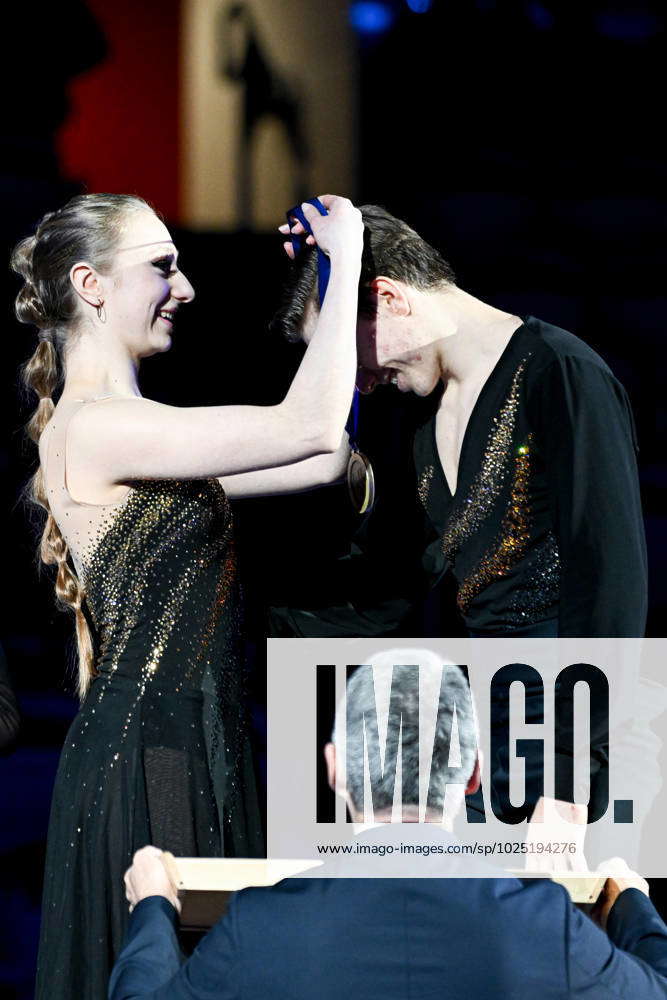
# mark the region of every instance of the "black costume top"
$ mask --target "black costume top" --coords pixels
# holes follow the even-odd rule
[[[337,570],[339,576],[316,610],[278,610],[273,620],[277,634],[374,636],[394,633],[424,583],[433,585],[450,569],[457,583],[457,604],[468,630],[497,636],[553,623],[555,634],[572,637],[643,636],[646,616],[646,553],[637,474],[635,429],[627,394],[603,360],[578,337],[529,316],[513,335],[475,402],[462,443],[456,491],[452,496],[438,456],[435,437],[436,399],[430,417],[419,427],[414,439],[412,496],[398,516],[380,495],[377,507],[362,526],[351,555]]]

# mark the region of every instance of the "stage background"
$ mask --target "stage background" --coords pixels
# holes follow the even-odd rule
[[[628,389],[637,420],[651,577],[649,635],[665,634],[667,531],[664,366],[666,200],[660,100],[665,51],[664,13],[661,4],[500,0],[345,2],[334,0],[250,0],[243,4],[190,0],[143,3],[65,0],[14,7],[8,16],[0,166],[1,231],[5,261],[15,241],[30,232],[42,214],[81,190],[136,191],[152,201],[172,226],[184,269],[197,288],[197,299],[183,314],[170,354],[147,360],[141,380],[143,394],[179,405],[279,401],[301,354],[266,331],[286,269],[275,228],[287,206],[303,196],[332,191],[385,206],[408,221],[448,256],[464,288],[501,308],[542,318],[578,333],[602,355]],[[18,283],[4,270],[5,327],[0,464],[5,474],[4,615],[1,635],[24,717],[19,742],[0,759],[0,984],[8,1000],[31,998],[48,807],[59,751],[74,711],[72,623],[54,608],[51,575],[36,572],[35,543],[18,497],[36,456],[21,429],[34,404],[19,395],[17,369],[34,349],[34,333],[14,322],[12,302]],[[248,646],[258,767],[263,768],[263,640],[267,605],[297,599],[331,558],[344,551],[356,522],[341,486],[315,495],[239,502],[236,514],[248,609]],[[374,457],[380,490],[393,490],[421,403],[387,388],[362,403],[363,447]],[[427,636],[458,631],[446,585],[415,610],[414,627]]]

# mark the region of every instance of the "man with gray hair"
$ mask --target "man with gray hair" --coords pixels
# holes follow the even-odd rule
[[[449,830],[467,795],[478,790],[480,783],[477,730],[471,692],[465,675],[459,666],[445,662],[429,650],[421,649],[390,649],[373,656],[370,664],[359,666],[347,681],[345,706],[338,706],[331,742],[324,749],[330,787],[336,788],[337,748],[344,743],[346,765],[345,796],[351,816],[360,822],[364,819],[365,759],[368,752],[373,820],[391,822],[397,787],[396,781],[399,737],[402,812],[397,822],[420,822],[419,802],[424,801],[423,819],[427,823],[436,823]],[[387,710],[383,715],[381,728],[386,730],[384,766],[380,758],[377,710],[378,696],[383,690],[388,696]],[[457,763],[452,762],[452,743],[456,752]]]
[[[127,898],[132,906],[127,941],[110,978],[109,1000],[232,1000],[266,1000],[351,1000],[392,1000],[444,996],[451,1000],[534,1000],[535,995],[592,1000],[655,1000],[667,997],[667,929],[649,900],[647,882],[627,869],[608,880],[594,922],[573,906],[565,889],[547,879],[525,883],[510,877],[462,878],[412,877],[287,879],[270,888],[249,888],[236,894],[227,912],[184,963],[177,937],[179,901],[155,846],[140,849],[125,877]],[[348,683],[345,727],[339,714],[333,740],[325,749],[330,783],[336,787],[338,752],[342,750],[343,730],[352,744],[347,763],[349,782],[345,793],[354,820],[364,818],[364,748],[354,744],[360,729],[367,733],[371,773],[377,765],[373,743],[389,720],[383,768],[374,774],[375,820],[390,820],[397,793],[389,775],[400,738],[402,755],[402,798],[408,807],[408,824],[382,823],[361,836],[380,836],[390,829],[419,831],[419,802],[425,800],[430,839],[436,839],[450,785],[469,794],[480,784],[472,702],[463,672],[445,664],[439,691],[423,697],[419,667],[393,666],[398,651],[392,650],[386,662],[359,668]],[[424,776],[416,743],[421,725],[432,726],[435,753],[430,775]],[[452,719],[438,721],[438,707],[457,714],[458,755],[455,761]],[[383,671],[391,671],[392,687],[381,705],[379,680]],[[428,874],[413,856],[412,875]],[[436,709],[430,723],[423,708]],[[424,779],[428,781],[427,798],[422,797]]]

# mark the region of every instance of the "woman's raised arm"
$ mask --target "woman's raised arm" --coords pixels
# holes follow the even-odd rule
[[[69,437],[70,446],[90,470],[110,483],[136,479],[169,478],[181,479],[219,477],[295,463],[316,455],[335,453],[339,447],[352,397],[356,370],[356,335],[357,303],[363,236],[361,214],[347,198],[321,196],[330,214],[322,217],[312,205],[303,206],[318,244],[331,258],[331,278],[313,337],[284,401],[274,406],[214,406],[179,408],[144,399],[110,398],[86,408],[72,418]]]

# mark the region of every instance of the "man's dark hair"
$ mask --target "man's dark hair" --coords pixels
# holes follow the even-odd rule
[[[455,281],[453,270],[440,253],[404,222],[396,218],[380,206],[372,205],[360,206],[364,225],[364,243],[359,290],[359,315],[373,317],[375,310],[374,299],[368,286],[373,279],[380,275],[397,280],[420,290],[429,290]],[[289,341],[299,341],[301,334],[301,328],[307,303],[314,293],[317,285],[317,255],[314,247],[305,246],[292,265],[291,272],[283,292],[281,305],[270,325],[271,330],[281,332]]]

